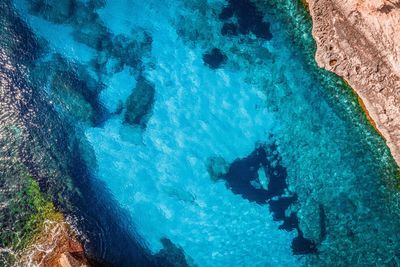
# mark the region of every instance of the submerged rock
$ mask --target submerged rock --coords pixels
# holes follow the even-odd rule
[[[97,81],[82,65],[73,63],[64,58],[59,54],[55,54],[49,61],[39,64],[31,69],[31,75],[33,82],[39,85],[44,83],[48,83],[50,88],[50,96],[53,103],[57,109],[61,109],[75,121],[87,122],[94,125],[99,124],[105,115],[106,111],[101,104],[99,100],[99,94],[103,88],[103,84]]]
[[[30,4],[31,11],[36,14],[40,14],[44,18],[50,21],[57,23],[65,23],[74,13],[76,6],[76,0],[34,0],[32,1],[27,1],[31,3]]]
[[[70,74],[65,72],[58,72],[53,78],[51,88],[52,86],[52,95],[56,99],[56,103],[64,107],[65,111],[72,115],[76,118],[83,121],[95,121],[95,113],[94,109],[90,103],[86,101],[82,94],[77,89],[77,84],[73,84],[78,81],[72,78]]]
[[[290,192],[287,183],[287,173],[286,168],[281,165],[281,159],[278,153],[276,144],[257,146],[251,154],[244,158],[235,159],[229,166],[221,157],[212,157],[207,160],[207,169],[211,178],[215,180],[220,179],[225,180],[226,187],[234,193],[242,196],[243,198],[261,205],[268,205],[273,217],[274,221],[282,221],[279,229],[287,231],[297,230],[297,235],[292,241],[291,249],[294,255],[313,254],[318,252],[316,243],[312,240],[305,237],[303,232],[300,227],[299,220],[296,212],[290,210],[291,205],[297,202],[298,198],[296,194]]]
[[[182,248],[175,245],[170,239],[166,238],[162,238],[161,241],[163,247],[155,256],[157,266],[174,267],[189,267],[189,264],[187,262],[184,252]]]
[[[270,24],[264,21],[262,12],[259,11],[254,3],[248,0],[229,0],[227,6],[223,8],[218,18],[223,21],[232,21],[231,23],[225,23],[221,31],[222,35],[236,35],[239,33],[245,35],[252,33],[257,37],[262,39],[269,40],[273,37],[270,31]],[[232,22],[237,20],[237,24]]]
[[[224,158],[220,157],[211,157],[207,159],[207,163],[206,164],[207,166],[207,170],[211,178],[215,180],[224,178],[224,177],[227,173],[229,169],[229,165],[225,160]]]
[[[72,28],[72,36],[76,41],[92,48],[99,53],[97,57],[93,58],[92,63],[100,76],[106,73],[105,65],[109,59],[117,60],[118,70],[121,70],[124,66],[128,66],[134,69],[142,69],[142,58],[150,54],[152,42],[152,38],[149,33],[140,28],[135,28],[130,32],[115,35],[106,26],[96,10],[106,5],[104,0],[91,0],[87,1],[67,0],[58,1],[50,0],[33,0],[29,5],[31,14],[42,18],[57,24],[69,24]]]
[[[232,23],[224,23],[224,24],[221,30],[221,34],[224,35],[236,35],[234,36],[238,35],[238,28],[236,24]]]
[[[150,115],[151,110],[155,99],[155,89],[153,84],[146,80],[143,76],[139,76],[137,83],[135,88],[127,100],[126,105],[125,122],[131,125],[135,126],[139,126],[145,128]]]
[[[217,48],[213,48],[212,50],[208,52],[203,55],[203,59],[204,63],[212,69],[216,69],[226,62],[227,58],[227,57],[221,50]]]
[[[287,189],[288,185],[286,180],[287,176],[287,171],[281,164],[281,160],[276,151],[276,145],[264,146],[266,145],[260,145],[249,155],[244,158],[238,158],[229,165],[226,173],[222,175],[223,179],[226,181],[226,185],[233,193],[241,195],[244,198],[250,201],[260,204],[265,204],[274,197],[279,197],[283,195]],[[219,169],[218,165],[220,165],[221,160],[211,162],[216,165],[211,169]],[[267,179],[268,176],[268,184],[265,184]],[[260,181],[261,177],[265,181]],[[260,173],[264,174],[260,177]]]

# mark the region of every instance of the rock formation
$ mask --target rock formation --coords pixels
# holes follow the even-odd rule
[[[345,79],[356,92],[362,101],[361,102],[375,127],[385,139],[396,161],[400,166],[400,0],[307,0],[313,23],[313,35],[317,44],[316,60],[319,66],[334,72]]]
[[[23,254],[19,262],[23,266],[59,267],[89,267],[90,265],[84,254],[84,249],[80,242],[75,239],[74,234],[67,223],[63,221],[58,222],[52,221],[46,221],[44,229],[38,237]]]

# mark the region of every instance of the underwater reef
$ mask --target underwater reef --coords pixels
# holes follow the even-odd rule
[[[4,0],[0,5],[0,266],[66,266],[71,265],[110,266],[397,266],[400,261],[400,212],[399,169],[387,144],[367,116],[351,81],[319,67],[320,40],[312,36],[319,24],[314,21],[317,7],[310,0],[308,12],[302,1],[236,0],[173,0],[161,3],[157,0]],[[340,58],[331,58],[332,66],[341,64]],[[389,15],[395,8],[378,7]]]

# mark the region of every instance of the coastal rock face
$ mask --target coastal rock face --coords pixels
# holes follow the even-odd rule
[[[385,139],[396,161],[400,166],[400,0],[307,0],[313,21],[313,35],[317,44],[316,60],[319,66],[334,72],[343,77],[358,94],[377,129]]]
[[[37,239],[23,254],[20,261],[21,266],[59,267],[89,267],[90,265],[84,254],[84,249],[80,242],[74,237],[74,234],[67,223],[63,221],[59,222],[50,221],[46,221],[44,229]]]

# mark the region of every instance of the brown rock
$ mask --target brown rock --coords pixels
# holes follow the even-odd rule
[[[90,266],[85,256],[83,247],[75,237],[75,235],[66,222],[62,221],[58,222],[50,221],[46,221],[44,229],[35,242],[25,251],[20,260],[21,265],[27,266],[56,267],[88,267]]]
[[[313,21],[313,35],[317,44],[316,60],[319,66],[334,72],[344,78],[359,96],[374,125],[386,141],[396,161],[400,166],[400,0],[308,0],[308,5]]]

